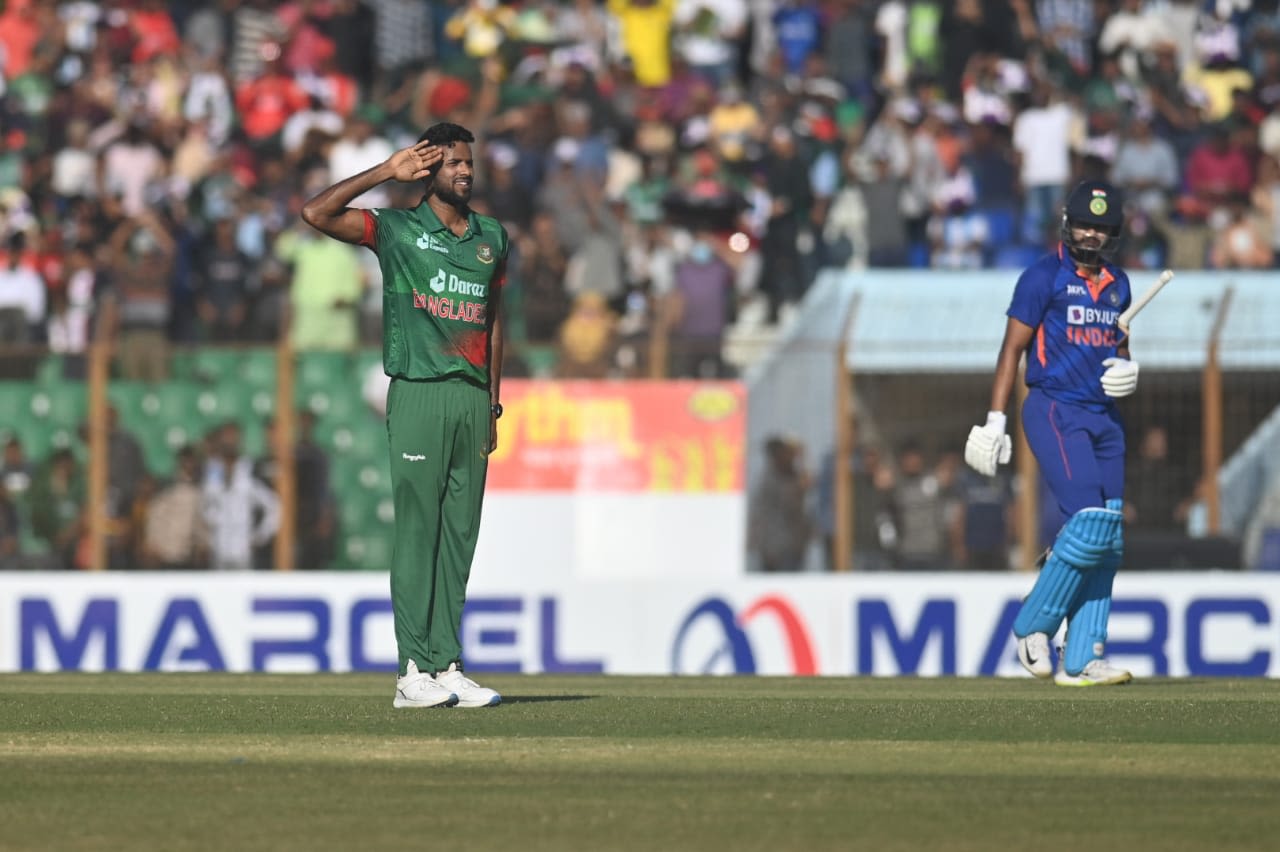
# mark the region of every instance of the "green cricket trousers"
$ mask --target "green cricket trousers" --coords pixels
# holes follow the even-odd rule
[[[404,675],[407,660],[413,659],[421,672],[446,670],[451,662],[461,663],[460,627],[469,573],[478,537],[487,468],[491,418],[488,390],[463,380],[413,381],[394,378],[388,392],[387,425],[395,516],[395,534],[390,583],[400,674]]]

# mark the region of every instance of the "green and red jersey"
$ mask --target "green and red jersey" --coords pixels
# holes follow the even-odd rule
[[[444,225],[425,199],[415,208],[383,208],[367,211],[364,244],[377,254],[383,277],[383,361],[386,374],[396,379],[427,380],[457,377],[488,387],[492,328],[508,250],[508,235],[497,219],[469,212],[467,232],[459,237]]]

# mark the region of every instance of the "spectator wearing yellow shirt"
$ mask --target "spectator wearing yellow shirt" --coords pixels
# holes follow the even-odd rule
[[[469,57],[476,59],[488,58],[496,53],[517,21],[517,14],[507,6],[501,5],[495,0],[470,0],[462,9],[453,15],[445,25],[445,36],[451,40],[461,41],[464,53]]]
[[[631,60],[636,81],[643,87],[661,87],[669,81],[671,74],[670,40],[676,0],[609,0],[608,8],[619,22],[624,50]]]
[[[292,266],[290,293],[292,346],[299,350],[351,350],[358,342],[358,304],[364,287],[356,250],[352,246],[298,230],[290,230],[279,236],[274,252],[278,259]]]
[[[571,312],[561,325],[559,333],[559,359],[555,375],[561,378],[598,379],[607,377],[616,339],[617,317],[610,309],[603,294],[593,290],[584,290],[575,297]]]
[[[713,107],[708,117],[710,138],[720,156],[727,162],[741,162],[751,153],[757,153],[763,142],[764,131],[759,113],[752,104],[744,100],[741,87],[735,83],[730,83],[721,88],[717,105]]]
[[[1201,97],[1201,120],[1206,123],[1215,123],[1227,118],[1233,108],[1233,92],[1238,89],[1252,90],[1254,85],[1253,76],[1241,60],[1239,47],[1231,34],[1231,28],[1212,21],[1197,36],[1196,52],[1198,61],[1188,63],[1182,73],[1182,83]]]

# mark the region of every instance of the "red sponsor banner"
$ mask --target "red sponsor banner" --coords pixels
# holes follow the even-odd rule
[[[513,379],[502,382],[503,416],[499,422],[499,447],[490,460],[487,483],[490,489],[534,491],[677,492],[741,492],[744,486],[745,390],[741,383],[686,381],[534,381]]]

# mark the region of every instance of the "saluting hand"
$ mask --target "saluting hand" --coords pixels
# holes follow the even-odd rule
[[[429,170],[443,159],[443,151],[437,146],[425,140],[393,153],[387,162],[393,171],[393,177],[397,182],[411,183],[425,179],[429,174]]]

